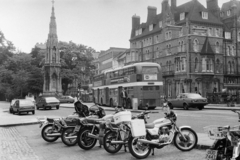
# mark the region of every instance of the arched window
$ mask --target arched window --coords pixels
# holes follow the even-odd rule
[[[194,68],[195,72],[198,72],[198,58],[195,58],[195,64]]]
[[[218,58],[216,61],[216,72],[219,73],[220,73],[220,60]]]
[[[193,42],[193,48],[195,52],[198,52],[199,50],[199,42],[196,38]]]
[[[228,72],[230,75],[231,71],[231,62],[229,60],[228,65]]]
[[[233,45],[232,48],[231,52],[232,56],[235,56],[235,49]]]
[[[216,42],[216,53],[220,53],[220,46],[219,42]]]
[[[169,63],[168,70],[171,71],[171,61],[169,61]]]
[[[178,52],[181,52],[181,42],[179,40]]]
[[[168,65],[169,67],[169,62],[167,60],[166,65],[166,70],[169,71],[168,68],[169,70]]]
[[[212,33],[212,31],[213,33],[212,28],[208,28],[208,35],[211,36],[214,34]]]
[[[235,65],[233,60],[232,62],[232,72],[234,75],[235,71]]]
[[[182,52],[186,51],[185,50],[184,41],[182,41]]]
[[[227,45],[227,56],[231,55],[230,54],[230,50],[231,50],[229,45],[228,47]]]

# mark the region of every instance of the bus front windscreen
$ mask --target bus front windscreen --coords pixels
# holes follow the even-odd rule
[[[142,74],[155,74],[159,73],[158,68],[154,66],[148,67],[150,66],[146,67],[142,67]]]

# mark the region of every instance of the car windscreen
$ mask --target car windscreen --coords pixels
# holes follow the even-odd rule
[[[46,97],[45,100],[46,98],[46,102],[58,102],[58,100],[54,97]]]
[[[201,95],[197,94],[188,94],[187,97],[190,98],[203,98]]]
[[[20,101],[20,106],[29,105],[34,105],[32,101],[28,100],[20,100],[19,103]]]
[[[155,74],[159,73],[158,68],[159,67],[153,66],[143,66],[142,69],[142,73],[145,74]]]

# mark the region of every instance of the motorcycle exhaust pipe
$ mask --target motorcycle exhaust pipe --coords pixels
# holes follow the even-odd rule
[[[144,139],[138,139],[139,142],[150,144],[157,145],[158,146],[162,146],[170,144],[171,142],[164,143],[160,143],[151,141]]]
[[[120,141],[112,141],[109,143],[114,144],[124,144],[128,142]]]
[[[76,136],[68,136],[70,137],[65,137],[65,139],[74,139],[78,137]]]
[[[89,133],[88,132],[88,137],[96,139],[98,139],[100,138],[96,135]]]
[[[52,137],[61,136],[61,133],[54,133],[50,134],[45,134],[49,137]]]

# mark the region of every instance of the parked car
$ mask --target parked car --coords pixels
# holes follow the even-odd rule
[[[32,112],[32,114],[35,114],[35,105],[31,100],[23,99],[16,99],[12,100],[10,107],[10,113],[16,114],[15,113],[19,114],[23,112],[28,112],[26,113]]]
[[[168,99],[168,104],[171,109],[176,108],[182,108],[186,110],[188,110],[190,107],[195,108],[199,108],[197,109],[201,110],[205,107],[204,106],[208,104],[207,98],[205,98],[200,95],[196,93],[181,93],[176,97],[178,98],[172,99]]]
[[[10,105],[9,112],[12,113],[13,113],[13,106],[15,102],[17,99],[13,99],[10,103]]]
[[[75,99],[73,97],[69,96],[62,96],[57,99],[61,102],[59,103],[74,103]]]
[[[59,109],[60,103],[60,101],[55,97],[38,97],[36,101],[36,107],[37,109],[41,108],[45,109],[47,108],[51,108],[49,109],[56,107],[56,109]]]

